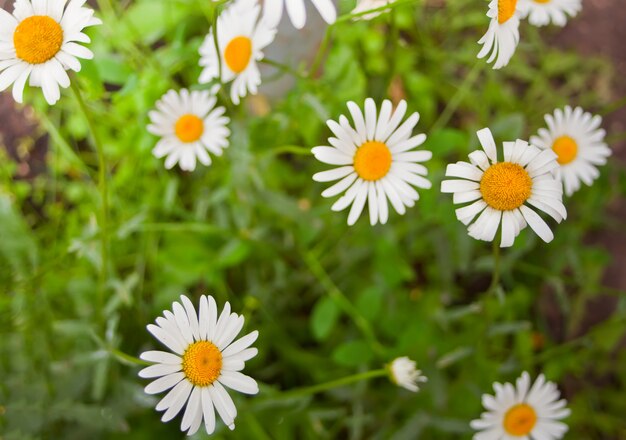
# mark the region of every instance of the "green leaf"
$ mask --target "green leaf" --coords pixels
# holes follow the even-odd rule
[[[332,356],[334,361],[340,365],[353,367],[366,364],[373,359],[373,353],[368,344],[362,340],[356,340],[344,344],[340,346],[334,351]]]
[[[335,326],[340,315],[339,309],[334,301],[325,295],[315,304],[310,322],[311,330],[314,337],[318,340],[323,340],[327,338]]]

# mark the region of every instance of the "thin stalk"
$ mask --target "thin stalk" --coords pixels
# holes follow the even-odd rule
[[[136,357],[127,354],[117,349],[111,348],[109,350],[110,354],[114,357],[120,362],[124,364],[132,366],[132,365],[149,366],[154,364],[148,362]]]
[[[396,15],[395,10],[392,9],[389,15],[390,17],[390,30],[389,28],[390,41],[392,45],[390,52],[390,59],[389,64],[390,64],[388,80],[387,81],[387,86],[384,93],[387,93],[391,85],[396,73],[397,67],[397,56],[400,39],[400,31],[396,19]]]
[[[105,287],[108,277],[109,243],[108,231],[109,214],[108,185],[106,165],[104,150],[102,141],[98,133],[91,110],[85,103],[77,80],[71,82],[71,87],[81,110],[85,117],[89,128],[93,144],[96,150],[98,158],[98,185],[101,199],[100,222],[101,256],[101,262],[97,303],[99,314],[104,303]]]
[[[222,57],[220,53],[220,49],[217,30],[219,14],[219,11],[217,7],[214,7],[212,11],[213,17],[212,27],[213,37],[213,42],[216,50],[218,62],[218,80],[221,85],[222,83]]]
[[[313,79],[320,67],[324,58],[328,46],[331,38],[332,26],[328,26],[326,29],[322,42],[321,42],[316,55],[312,64],[309,70],[308,75],[309,79]]]
[[[334,283],[330,277],[326,272],[314,254],[307,251],[304,255],[304,259],[312,273],[317,277],[326,290],[331,299],[349,316],[357,327],[368,341],[373,350],[379,355],[384,355],[385,349],[376,337],[374,332],[369,322],[363,317],[359,311],[344,294]]]
[[[494,265],[493,269],[492,280],[489,288],[489,292],[493,292],[499,284],[500,280],[500,248],[497,240],[493,240],[493,251]]]
[[[474,84],[478,77],[485,63],[481,60],[479,60],[470,71],[457,91],[451,99],[449,100],[447,105],[442,112],[439,117],[433,125],[430,131],[432,133],[446,126],[454,114],[463,99],[467,93]]]
[[[312,156],[311,149],[305,147],[293,145],[286,145],[278,147],[268,150],[267,154],[273,156],[278,156],[284,154],[288,154],[306,156]]]
[[[350,384],[374,378],[387,376],[388,374],[387,370],[383,369],[378,369],[356,374],[324,383],[307,387],[294,389],[281,393],[276,397],[280,399],[289,399],[313,395],[333,389],[343,387]]]
[[[292,75],[297,78],[304,79],[308,79],[307,75],[306,75],[287,65],[267,58],[263,58],[260,63],[268,65],[274,67],[278,70]]]

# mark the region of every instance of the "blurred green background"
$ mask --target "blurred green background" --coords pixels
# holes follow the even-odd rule
[[[474,131],[489,125],[498,141],[527,138],[543,125],[543,115],[569,103],[612,118],[621,109],[617,61],[562,48],[572,41],[555,44],[561,29],[522,26],[522,42],[509,67],[496,72],[476,57],[477,41],[487,28],[486,2],[461,0],[415,1],[371,22],[342,22],[328,29],[328,54],[318,72],[309,72],[313,54],[303,54],[294,66],[265,74],[265,81],[274,84],[271,99],[262,95],[235,109],[230,105],[231,147],[209,167],[190,173],[166,170],[150,153],[157,139],[147,133],[147,112],[168,88],[195,87],[200,71],[197,50],[209,28],[207,0],[99,1],[104,26],[89,30],[95,57],[77,77],[105,144],[110,201],[108,230],[99,229],[98,162],[83,114],[70,90],[54,108],[47,107],[39,90],[27,91],[27,106],[0,129],[0,256],[0,439],[130,439],[181,438],[180,418],[163,425],[154,406],[159,397],[145,395],[137,366],[122,360],[117,351],[135,356],[158,345],[145,328],[183,292],[195,299],[208,292],[246,316],[246,330],[259,329],[258,354],[244,370],[262,384],[259,396],[233,395],[239,411],[234,433],[219,425],[215,438],[268,439],[470,439],[469,421],[481,414],[480,394],[490,392],[492,381],[513,381],[521,371],[543,372],[560,386],[572,409],[568,439],[625,439],[626,307],[622,270],[606,277],[613,258],[625,258],[626,165],[617,155],[601,171],[601,179],[565,202],[570,217],[555,229],[556,240],[546,245],[527,230],[502,256],[502,286],[487,293],[494,267],[490,244],[474,241],[455,217],[452,199],[438,190],[447,163],[463,159],[478,146]],[[405,216],[391,215],[388,225],[371,227],[366,218],[348,228],[345,213],[333,213],[311,175],[326,168],[307,152],[330,136],[324,122],[345,112],[347,99],[361,104],[367,96],[408,100],[409,110],[422,114],[417,130],[426,133],[434,158],[428,165],[433,186]],[[380,378],[307,398],[281,399],[280,391],[319,383],[375,368],[403,354],[415,359],[430,379],[419,394],[409,393]],[[21,122],[33,130],[9,143],[5,142]],[[625,138],[605,124],[613,147]],[[354,6],[354,0],[340,1],[344,14]],[[103,236],[110,245],[102,253]]]

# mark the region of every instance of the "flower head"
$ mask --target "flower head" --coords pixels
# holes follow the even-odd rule
[[[568,215],[562,201],[562,186],[551,173],[558,168],[557,155],[551,150],[542,150],[521,140],[503,143],[503,161],[499,162],[496,144],[490,130],[486,128],[477,132],[484,151],[476,150],[469,155],[470,162],[460,162],[448,165],[445,176],[459,179],[443,180],[441,187],[442,192],[454,194],[453,203],[467,205],[456,210],[457,218],[468,227],[469,235],[478,240],[493,241],[501,225],[501,247],[512,246],[516,237],[528,224],[545,242],[550,242],[554,237],[549,227],[533,208],[543,211],[560,223]]]
[[[174,302],[172,311],[166,310],[163,317],[156,318],[156,325],[151,324],[146,328],[172,352],[148,351],[141,354],[141,359],[156,363],[138,372],[141,378],[157,378],[144,388],[146,393],[155,394],[170,390],[156,406],[157,411],[165,411],[162,417],[163,422],[171,421],[186,405],[180,429],[191,435],[197,432],[203,421],[208,435],[215,430],[215,410],[229,428],[234,430],[237,411],[232,399],[224,387],[246,394],[258,394],[258,386],[255,380],[241,373],[246,361],[257,355],[257,348],[248,348],[258,338],[258,332],[254,331],[235,341],[244,324],[243,316],[232,313],[228,301],[219,317],[215,300],[210,296],[201,296],[200,301],[199,315],[187,296],[181,295],[181,303]]]
[[[567,403],[564,399],[559,400],[560,394],[555,384],[551,382],[546,382],[544,375],[540,374],[532,386],[529,374],[525,372],[517,379],[516,387],[509,383],[504,384],[494,383],[495,396],[485,394],[482,398],[483,405],[487,411],[482,414],[480,419],[471,421],[471,427],[481,432],[474,434],[474,440],[526,439],[541,440],[556,440],[562,438],[569,428],[559,420],[569,416],[570,410],[565,407]]]
[[[207,91],[189,91],[184,89],[179,92],[170,89],[156,104],[156,109],[149,113],[151,123],[148,127],[148,132],[161,137],[152,153],[158,158],[166,157],[165,165],[168,170],[178,163],[183,170],[191,171],[195,169],[197,160],[208,167],[212,162],[209,152],[221,157],[224,148],[229,147],[228,139],[230,132],[227,126],[229,118],[224,115],[225,111],[224,107],[215,107],[217,99]]]
[[[306,11],[305,0],[265,0],[264,11],[263,18],[272,26],[278,26],[282,16],[285,7],[291,22],[295,28],[302,29],[306,23]],[[332,0],[310,0],[317,9],[324,20],[330,24],[334,23],[337,15],[335,7]]]
[[[275,27],[270,25],[264,20],[259,20],[260,6],[257,0],[237,0],[220,15],[217,21],[217,48],[215,42],[214,29],[207,35],[200,49],[200,66],[204,67],[199,79],[199,83],[208,83],[218,78],[224,83],[232,82],[230,93],[231,99],[235,104],[239,104],[240,100],[248,94],[256,94],[261,83],[261,77],[257,62],[264,58],[263,49],[273,41],[276,33]]]
[[[551,23],[563,27],[567,22],[568,16],[575,17],[582,9],[582,0],[519,0],[519,7],[522,19],[528,17],[529,22],[533,25],[539,27],[547,25]]]
[[[401,387],[413,392],[419,392],[419,383],[423,383],[427,382],[427,378],[423,376],[421,370],[416,369],[416,362],[411,360],[407,357],[401,357],[393,360],[389,367],[391,380]]]
[[[332,207],[332,211],[340,211],[352,205],[348,218],[348,224],[352,225],[358,220],[367,200],[369,209],[370,224],[374,225],[379,222],[383,224],[388,220],[388,199],[400,216],[406,212],[406,207],[412,207],[419,198],[419,193],[412,187],[431,188],[431,183],[426,177],[428,169],[419,163],[430,160],[432,153],[426,150],[410,151],[421,145],[427,139],[425,134],[411,135],[419,120],[419,113],[414,113],[402,123],[408,104],[402,100],[394,112],[391,102],[387,100],[383,102],[378,113],[374,99],[368,98],[365,102],[365,113],[353,102],[349,102],[348,106],[354,122],[354,129],[346,116],[341,115],[338,123],[330,119],[327,123],[335,136],[328,139],[331,146],[318,146],[311,150],[318,160],[324,163],[337,166],[337,168],[315,174],[312,179],[321,182],[340,181],[321,193],[323,197],[333,197],[343,192],[346,192]]]
[[[519,35],[520,13],[517,6],[518,0],[492,0],[489,5],[487,16],[491,19],[489,27],[487,32],[479,41],[483,46],[477,57],[482,58],[490,54],[487,63],[495,62],[492,68],[499,69],[507,65],[515,52],[519,41]]]
[[[579,190],[582,182],[590,186],[599,176],[598,166],[605,165],[612,151],[604,141],[606,133],[601,127],[602,118],[583,111],[580,107],[573,109],[567,105],[564,110],[556,109],[553,114],[544,115],[548,128],[539,128],[538,135],[531,137],[531,143],[543,149],[550,149],[556,153],[559,166],[555,171],[557,178],[563,182],[565,192],[568,197]]]
[[[100,20],[94,17],[94,11],[83,6],[87,0],[42,0],[15,0],[13,15],[0,8],[0,92],[13,85],[13,97],[20,104],[23,100],[23,93],[27,80],[31,86],[42,88],[46,101],[53,106],[60,98],[60,88],[68,88],[71,82],[66,70],[81,71],[80,59],[93,59],[93,52],[78,43],[89,43],[91,39],[82,31],[87,27],[101,24]]]

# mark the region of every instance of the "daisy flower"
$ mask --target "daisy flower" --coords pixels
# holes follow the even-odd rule
[[[568,215],[562,201],[562,185],[553,177],[552,172],[558,168],[557,155],[551,150],[542,150],[521,140],[503,143],[503,161],[499,163],[496,144],[490,130],[486,128],[477,133],[484,151],[477,150],[468,155],[471,163],[463,162],[448,165],[445,176],[457,179],[443,181],[441,187],[443,193],[454,193],[453,202],[467,205],[456,210],[457,218],[468,227],[469,236],[479,240],[493,241],[501,225],[501,247],[508,247],[513,245],[515,239],[528,224],[538,236],[548,243],[555,237],[549,227],[533,208],[544,212],[560,223]]]
[[[155,407],[159,411],[165,411],[161,421],[167,422],[174,418],[186,404],[180,429],[192,436],[199,428],[203,421],[208,435],[214,432],[216,420],[215,411],[232,431],[237,411],[232,399],[224,387],[250,395],[258,393],[258,386],[255,380],[241,373],[246,361],[257,355],[257,348],[248,348],[258,338],[258,331],[254,331],[233,342],[244,326],[244,317],[231,312],[230,303],[226,303],[219,317],[216,303],[212,296],[202,296],[200,300],[199,315],[187,296],[181,295],[181,303],[174,302],[172,311],[164,310],[164,317],[156,318],[156,325],[150,323],[147,328],[169,351],[148,351],[141,354],[141,359],[156,363],[138,372],[141,378],[157,378],[144,388],[146,393],[155,394],[170,390]]]
[[[512,57],[515,51],[519,41],[519,35],[520,13],[517,7],[518,0],[491,0],[487,14],[491,21],[487,32],[479,41],[483,46],[477,57],[482,58],[490,54],[487,63],[495,62],[492,68],[499,69],[507,65]]]
[[[560,166],[554,173],[563,183],[566,195],[570,196],[580,188],[582,182],[589,186],[600,176],[597,166],[605,165],[612,151],[603,140],[606,134],[605,130],[600,128],[602,117],[583,111],[580,107],[573,109],[567,105],[564,110],[558,109],[551,115],[545,115],[545,120],[549,129],[542,128],[538,131],[538,135],[530,138],[532,143],[542,149],[550,149],[558,155],[557,160]]]
[[[411,135],[419,120],[419,113],[414,113],[401,124],[407,109],[407,101],[401,101],[394,112],[391,101],[385,99],[378,114],[374,99],[368,98],[365,102],[365,113],[353,102],[349,102],[348,107],[354,122],[354,129],[346,116],[341,115],[338,123],[330,119],[327,124],[335,136],[328,139],[331,146],[318,146],[312,149],[314,156],[321,162],[339,167],[315,174],[312,179],[319,182],[340,181],[321,193],[323,197],[333,197],[343,192],[345,194],[335,202],[331,209],[338,212],[352,205],[348,218],[348,224],[352,225],[358,220],[367,200],[371,225],[387,223],[388,217],[388,201],[401,216],[406,212],[406,207],[413,207],[420,195],[412,186],[426,189],[431,187],[431,182],[425,178],[428,170],[418,162],[430,161],[432,154],[429,150],[410,151],[421,145],[426,139],[426,134]]]
[[[533,25],[539,27],[547,25],[551,23],[561,27],[565,25],[569,16],[574,18],[582,9],[582,0],[519,0],[519,7],[522,19],[528,17],[529,22]]]
[[[356,6],[352,11],[351,14],[359,14],[368,11],[372,10],[379,9],[396,1],[397,0],[360,0]],[[376,11],[368,14],[360,15],[354,19],[369,20],[377,17],[383,13],[388,11],[386,9],[381,11]]]
[[[0,92],[13,85],[12,89],[14,100],[22,104],[24,88],[28,80],[30,86],[42,88],[46,101],[53,106],[60,98],[60,87],[68,88],[71,82],[66,70],[80,71],[81,65],[78,59],[93,59],[93,52],[78,43],[89,43],[91,39],[82,31],[87,27],[101,24],[100,20],[94,17],[94,11],[83,6],[87,0],[41,0],[15,0],[13,15],[0,8]]]
[[[184,89],[179,92],[172,90],[168,91],[156,104],[156,110],[149,112],[151,123],[148,127],[149,133],[162,137],[153,150],[153,154],[158,158],[166,157],[165,166],[168,170],[178,163],[181,169],[187,171],[195,170],[197,160],[208,167],[212,161],[209,152],[221,157],[224,149],[228,147],[228,139],[230,132],[227,126],[229,118],[224,115],[225,111],[224,107],[215,107],[217,99],[207,91],[189,91]]]
[[[416,369],[416,362],[406,357],[401,357],[396,359],[389,365],[390,375],[393,382],[399,386],[413,392],[418,392],[419,388],[418,383],[422,383],[427,382],[427,378],[423,376],[421,370]]]
[[[563,399],[559,400],[560,394],[555,384],[551,382],[546,382],[544,375],[540,374],[532,386],[529,374],[524,372],[514,386],[510,383],[503,384],[494,383],[495,396],[485,394],[481,397],[483,405],[487,411],[482,414],[480,419],[471,421],[471,427],[479,432],[474,435],[474,440],[497,440],[510,439],[554,440],[561,439],[568,430],[568,426],[559,420],[570,416],[570,411],[566,406],[567,402]]]
[[[285,7],[292,24],[296,29],[302,29],[306,23],[306,11],[305,0],[265,0],[264,11],[264,19],[272,26],[278,26],[283,14],[283,8]],[[310,0],[319,12],[323,19],[329,24],[335,23],[337,15],[336,10],[332,0]]]
[[[200,48],[200,66],[204,67],[199,79],[199,83],[208,83],[215,79],[219,79],[224,83],[232,82],[230,93],[231,99],[234,104],[239,104],[240,100],[248,94],[256,94],[261,83],[261,77],[257,62],[264,58],[263,49],[269,45],[274,39],[276,32],[275,26],[270,26],[263,20],[259,20],[260,6],[257,0],[237,0],[220,15],[217,21],[217,34],[218,48],[216,48],[213,32],[215,28],[208,34]]]

